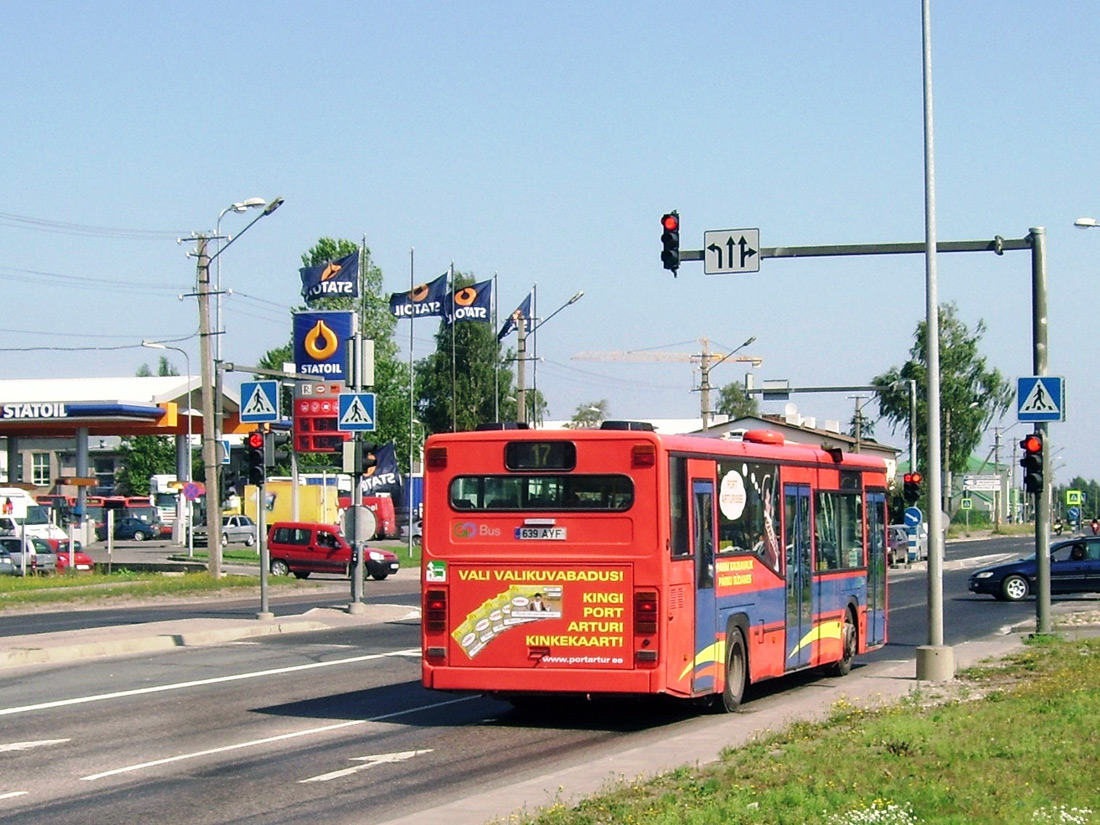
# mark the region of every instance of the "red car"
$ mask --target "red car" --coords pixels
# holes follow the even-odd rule
[[[57,551],[57,558],[56,569],[59,574],[69,569],[70,557],[72,562],[72,568],[77,572],[92,572],[94,568],[94,560],[79,548],[79,541],[70,556],[68,540],[60,542],[60,547]]]

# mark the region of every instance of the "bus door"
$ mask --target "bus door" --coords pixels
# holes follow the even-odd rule
[[[813,622],[810,505],[810,489],[808,485],[793,484],[784,486],[785,510],[783,546],[786,552],[786,669],[792,669],[809,665],[812,649],[812,641],[802,641],[811,636]]]
[[[695,694],[715,692],[717,664],[722,658],[714,653],[719,634],[714,586],[714,572],[716,541],[715,520],[714,482],[710,480],[692,479],[692,547],[695,563],[695,667],[692,680],[692,690]],[[712,660],[716,664],[709,667],[700,667],[704,659]]]
[[[886,578],[887,560],[887,531],[885,519],[885,492],[868,492],[867,497],[867,527],[868,577],[867,598],[868,604],[867,645],[880,645],[885,643],[886,629],[887,594]]]

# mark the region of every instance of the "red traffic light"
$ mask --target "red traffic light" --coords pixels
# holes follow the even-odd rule
[[[903,478],[905,483],[910,484],[920,484],[922,481],[922,475],[918,472],[904,474]]]
[[[1028,453],[1036,453],[1041,452],[1043,445],[1042,437],[1038,434],[1032,434],[1025,437],[1020,443],[1021,448]]]
[[[679,220],[678,215],[672,213],[666,214],[662,217],[662,225],[664,230],[669,231],[678,231],[679,227]]]
[[[259,431],[253,431],[248,434],[247,439],[247,446],[254,449],[259,449],[263,448],[264,442],[264,434]]]

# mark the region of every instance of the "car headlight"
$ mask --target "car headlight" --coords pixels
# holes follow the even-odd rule
[[[993,576],[993,571],[983,571],[975,574],[973,577],[975,579],[984,579],[989,578]]]
[[[368,557],[372,560],[378,562],[384,561],[385,557],[381,552],[371,550],[368,554]]]

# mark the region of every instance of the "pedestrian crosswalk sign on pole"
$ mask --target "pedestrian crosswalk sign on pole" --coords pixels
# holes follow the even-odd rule
[[[1019,422],[1048,422],[1065,420],[1064,381],[1062,377],[1054,376],[1029,376],[1018,378],[1017,399],[1017,417]]]
[[[338,419],[337,428],[341,431],[373,431],[375,427],[375,393],[339,393]]]
[[[240,421],[244,423],[261,423],[278,421],[280,417],[279,410],[279,382],[274,380],[241,383],[241,398]]]

